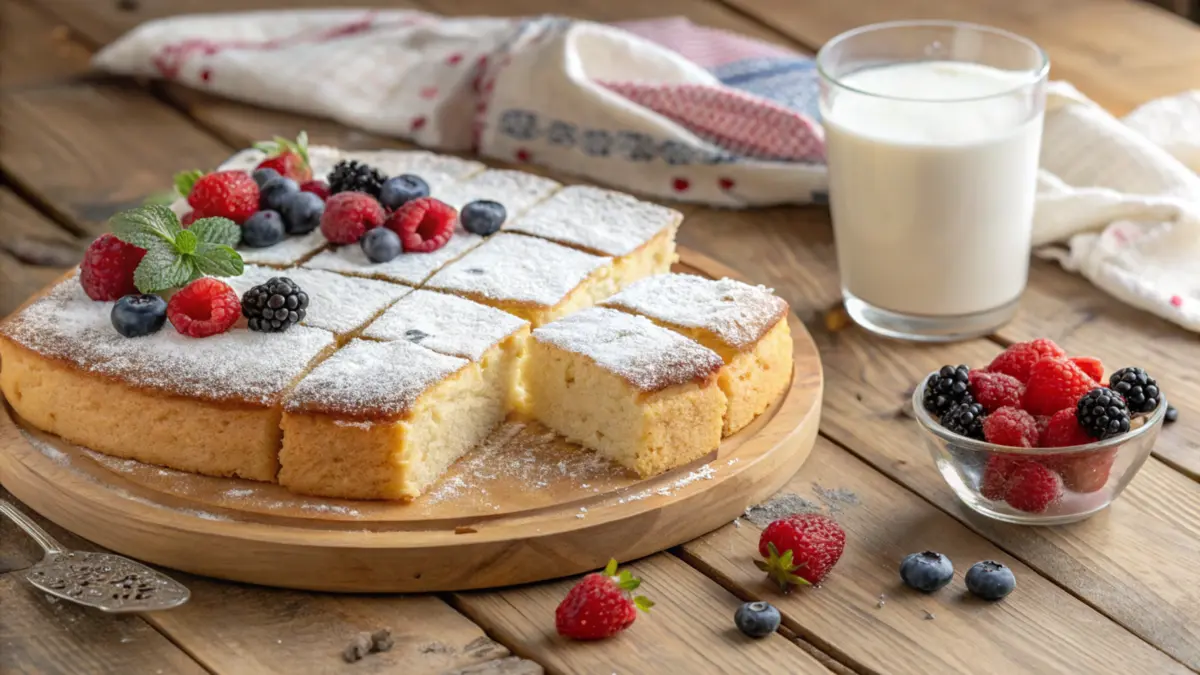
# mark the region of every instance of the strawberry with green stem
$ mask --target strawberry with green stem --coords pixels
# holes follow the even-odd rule
[[[792,515],[772,522],[763,530],[759,544],[759,552],[763,560],[755,560],[756,565],[786,593],[798,586],[817,584],[824,578],[841,557],[845,544],[845,533],[833,518],[817,513],[805,513]]]
[[[555,620],[557,633],[565,637],[580,640],[595,640],[607,638],[628,628],[636,619],[638,610],[648,612],[654,603],[643,596],[633,596],[632,592],[640,586],[641,580],[635,577],[627,570],[618,570],[618,562],[611,558],[603,572],[586,575],[574,586],[556,609]]]
[[[305,131],[301,131],[294,142],[276,135],[271,141],[265,141],[254,144],[255,148],[267,153],[268,157],[257,165],[256,169],[268,168],[276,170],[280,175],[301,183],[312,179],[312,173],[308,151],[308,138]]]

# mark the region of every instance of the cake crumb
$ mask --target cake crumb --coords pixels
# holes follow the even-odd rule
[[[735,527],[736,528],[741,528],[740,519],[735,517],[735,518],[732,522],[732,523]]]
[[[386,652],[391,650],[394,645],[394,641],[392,637],[390,629],[384,628],[371,633],[372,652]]]
[[[886,603],[886,598],[885,594],[880,594],[878,597],[876,606],[878,610],[884,607]]]
[[[935,615],[927,610],[923,610],[924,616],[924,620],[933,620],[935,619]]]
[[[356,635],[352,642],[343,650],[342,657],[346,663],[354,663],[362,659],[371,652],[372,645],[371,634],[364,632]]]
[[[776,495],[765,502],[748,507],[744,512],[743,516],[757,527],[765,527],[771,522],[796,513],[821,513],[821,507],[817,504],[801,497],[795,493],[785,492]]]

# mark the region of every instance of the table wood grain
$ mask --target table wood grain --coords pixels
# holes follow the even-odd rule
[[[846,555],[822,587],[784,598],[771,590],[750,563],[759,529],[744,518],[680,547],[631,564],[660,605],[621,637],[600,644],[568,644],[553,633],[553,609],[571,583],[567,580],[497,591],[416,596],[343,596],[268,589],[180,575],[193,591],[193,602],[169,613],[118,618],[85,612],[36,594],[18,577],[40,554],[10,523],[0,521],[0,673],[652,673],[1186,672],[1200,667],[1200,338],[1122,304],[1053,264],[1035,260],[1018,316],[994,335],[951,345],[925,346],[881,340],[847,324],[837,312],[840,293],[828,212],[819,206],[733,211],[688,206],[680,241],[775,287],[793,306],[819,343],[827,379],[821,435],[812,457],[784,490],[816,503],[832,488],[855,496],[833,505],[849,537]],[[331,123],[226,101],[171,85],[99,76],[88,71],[89,55],[146,19],[192,12],[330,5],[321,0],[0,0],[0,316],[73,263],[110,215],[166,188],[176,170],[209,167],[256,139],[307,129],[315,142],[358,148],[410,146]],[[1154,372],[1181,412],[1180,421],[1164,430],[1152,458],[1113,507],[1079,525],[1028,529],[984,520],[961,507],[931,466],[905,405],[913,381],[938,365],[987,361],[1008,343],[1048,335],[1072,352],[1099,356],[1111,367],[1138,363]],[[1163,10],[1129,0],[692,0],[370,0],[358,4],[415,8],[454,15],[565,13],[602,22],[674,15],[810,52],[837,33],[860,24],[899,18],[952,18],[1000,26],[1030,36],[1049,52],[1055,78],[1066,79],[1119,115],[1152,98],[1200,86],[1200,29]],[[974,602],[962,593],[961,578],[937,596],[919,596],[900,589],[895,569],[903,554],[926,548],[942,549],[961,569],[987,557],[1010,563],[1018,577],[1018,592],[997,606]],[[771,599],[785,615],[780,633],[762,641],[743,639],[732,627],[732,611],[741,600]],[[398,637],[394,651],[347,666],[339,652],[359,632],[386,626]],[[53,533],[72,546],[95,547],[47,523]]]

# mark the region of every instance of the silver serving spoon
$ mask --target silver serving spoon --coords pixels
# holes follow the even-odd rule
[[[44,549],[45,557],[26,571],[25,578],[32,585],[53,596],[111,613],[155,611],[173,608],[186,603],[191,594],[185,586],[165,575],[138,562],[113,554],[68,550],[31,519],[6,500],[0,499],[0,512],[9,517]]]

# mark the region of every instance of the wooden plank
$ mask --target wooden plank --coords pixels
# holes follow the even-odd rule
[[[0,5],[0,58],[0,90],[59,82],[88,72],[90,52],[65,25],[50,21],[37,10],[17,0],[1,0]]]
[[[637,673],[641,672],[712,673],[750,672],[825,673],[830,672],[798,646],[777,633],[756,642],[739,634],[731,619],[741,601],[670,554],[658,554],[629,565],[630,570],[644,581],[640,592],[657,603],[650,613],[639,616],[634,625],[614,639],[590,643],[573,642],[557,635],[554,625],[554,611],[577,578],[481,593],[454,594],[453,604],[490,633],[521,655],[544,664],[552,673]]]
[[[1188,672],[1185,667],[1088,606],[975,533],[827,440],[821,439],[810,459],[784,490],[807,500],[814,509],[822,509],[822,496],[837,508],[832,514],[847,532],[847,546],[841,562],[819,587],[782,596],[752,564],[761,530],[745,519],[682,546],[684,559],[747,598],[771,601],[784,613],[786,625],[857,671],[920,674],[935,672],[1009,673],[1020,672]],[[957,567],[953,584],[935,594],[925,595],[902,586],[897,571],[900,560],[909,553],[933,549],[948,555]],[[995,559],[1011,566],[1017,578],[1017,591],[1001,603],[991,604],[972,599],[964,590],[963,575],[974,561]],[[837,491],[841,500],[829,500],[830,491]]]
[[[0,238],[0,317],[7,315],[28,297],[63,273],[67,267],[75,264],[81,259],[84,248],[83,243],[68,233],[55,223],[44,217],[6,187],[0,187],[0,221],[3,225],[4,236]]]
[[[0,615],[0,673],[70,674],[79,673],[114,674],[159,673],[202,674],[207,672],[137,615],[107,615],[89,610],[36,591],[15,571],[26,568],[41,558],[41,550],[7,518],[0,518]],[[72,546],[87,545],[68,533],[38,518],[42,525],[65,544]],[[0,498],[13,501],[10,494],[0,487]]]
[[[1120,115],[1147,101],[1200,86],[1200,28],[1163,10],[1130,0],[980,0],[972,3],[955,0],[866,0],[850,3],[839,0],[813,0],[789,3],[773,0],[720,0],[784,32],[813,50],[839,33],[874,22],[913,19],[959,20],[996,26],[1027,36],[1040,44],[1050,56],[1053,78],[1068,80],[1100,104]]]

